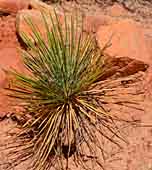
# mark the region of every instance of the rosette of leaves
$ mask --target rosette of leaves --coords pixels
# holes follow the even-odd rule
[[[28,169],[35,170],[46,170],[51,168],[64,169],[68,169],[71,158],[76,166],[81,166],[85,169],[91,169],[85,158],[89,158],[95,163],[102,167],[99,158],[99,151],[104,155],[105,152],[100,140],[104,138],[114,144],[119,146],[118,140],[111,137],[111,135],[117,137],[117,139],[124,140],[121,136],[115,121],[119,121],[107,111],[104,106],[108,101],[104,91],[109,91],[113,87],[108,87],[110,81],[104,82],[102,76],[104,75],[108,67],[105,63],[105,57],[102,50],[98,49],[93,37],[89,34],[84,34],[81,30],[78,21],[78,17],[64,17],[64,22],[62,25],[58,16],[56,12],[48,14],[51,25],[47,23],[48,15],[42,13],[42,19],[45,25],[46,33],[45,39],[31,18],[25,19],[32,31],[31,37],[22,32],[22,38],[27,46],[27,50],[22,50],[23,60],[29,74],[24,74],[13,70],[8,73],[14,77],[9,89],[10,93],[9,96],[14,97],[21,100],[24,110],[20,116],[24,121],[18,125],[19,130],[13,139],[16,141],[8,145],[10,162],[6,169],[11,169],[24,161],[29,160]],[[115,83],[110,80],[111,84]]]

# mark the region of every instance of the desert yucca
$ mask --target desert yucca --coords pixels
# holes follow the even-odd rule
[[[60,22],[58,15],[54,12],[53,14],[46,14],[42,13],[42,19],[45,25],[46,31],[46,37],[40,33],[39,29],[29,17],[25,19],[32,31],[31,37],[22,32],[22,38],[27,45],[27,49],[22,51],[24,63],[28,71],[27,75],[13,71],[9,72],[13,77],[9,90],[11,96],[20,99],[25,110],[20,114],[23,121],[19,125],[14,139],[16,143],[12,143],[8,149],[10,149],[10,164],[5,169],[11,169],[24,161],[29,160],[28,169],[35,170],[46,170],[51,168],[66,169],[69,167],[69,159],[73,160],[76,166],[81,165],[85,170],[91,168],[85,159],[89,158],[102,167],[100,160],[99,151],[104,155],[106,152],[102,146],[102,137],[119,146],[119,142],[113,138],[114,136],[121,140],[125,140],[120,136],[120,131],[115,122],[118,119],[110,114],[104,107],[108,102],[106,92],[115,88],[115,81],[111,80],[103,81],[103,76],[109,67],[106,63],[103,51],[98,49],[92,36],[83,33],[78,22],[78,17],[64,17],[64,22]],[[51,25],[47,23],[49,17]]]

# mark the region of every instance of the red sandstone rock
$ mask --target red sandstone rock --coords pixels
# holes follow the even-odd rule
[[[30,0],[0,0],[0,11],[8,13],[16,13],[20,10],[23,9],[27,9],[29,5]]]
[[[5,17],[0,19],[0,88],[5,86],[7,83],[6,76],[3,70],[4,69],[8,69],[11,67],[17,68],[21,68],[22,63],[21,65],[20,57],[17,51],[17,49],[19,46],[19,45],[16,34],[15,21],[16,21],[15,17],[10,15],[10,16]]]
[[[45,40],[46,38],[46,29],[44,21],[40,11],[36,10],[23,10],[19,12],[17,16],[16,25],[18,34],[20,35],[24,32],[28,37],[32,37],[30,36],[33,35],[33,31],[27,22],[26,18],[27,19],[31,19],[34,25],[35,26],[36,26],[41,34],[44,38]],[[46,16],[47,23],[51,25],[51,21],[49,15],[48,18]],[[62,20],[60,16],[59,15],[59,20],[60,18],[62,23]]]
[[[6,77],[4,72],[1,68],[0,71],[0,87],[4,87],[6,83]]]
[[[110,25],[117,22],[123,18],[125,18],[129,17],[129,12],[125,9],[119,4],[116,3],[112,6],[110,6],[105,9],[105,13],[103,15],[100,11],[100,13],[95,13],[95,15],[87,15],[84,19],[84,31],[89,32],[96,32],[99,27],[103,25],[107,25],[111,24]]]
[[[52,7],[44,3],[39,0],[0,0],[0,11],[6,13],[16,13],[21,10],[24,9],[35,9],[41,11],[49,11],[53,8]]]
[[[8,82],[5,74],[3,70],[8,70],[12,68],[17,70],[20,71],[24,71],[25,69],[23,65],[19,54],[16,48],[3,48],[2,50],[1,48],[0,55],[0,88],[1,88],[6,86]]]
[[[24,71],[25,68],[24,67],[21,60],[20,55],[17,50],[17,49],[19,46],[18,40],[16,34],[16,26],[15,28],[16,17],[14,16],[8,15],[10,16],[0,18],[0,117],[2,117],[4,116],[10,112],[12,112],[12,106],[14,101],[6,96],[6,91],[2,88],[7,87],[8,83],[8,78],[4,72],[3,69],[8,69],[12,67],[18,70],[19,71]]]
[[[17,47],[19,45],[16,34],[16,26],[15,28],[16,17],[14,16],[8,15],[10,16],[0,18],[0,49],[3,48],[8,47],[6,48],[11,47],[11,48],[13,47]]]
[[[145,72],[148,68],[148,65],[143,63],[144,62],[136,60],[126,57],[112,57],[108,56],[107,59],[106,61],[105,59],[105,64],[106,70],[104,74],[98,79],[103,80],[104,80],[112,76],[123,77],[127,76],[132,75],[140,71],[141,71]]]
[[[147,42],[144,35],[144,32],[140,25],[139,25],[134,21],[130,19],[124,19],[120,21],[109,25],[107,26],[100,26],[100,27],[97,32],[96,37],[100,48],[103,48],[106,43],[110,41],[111,45],[109,48],[107,48],[105,52],[112,56],[121,57],[128,57],[137,60],[142,61],[145,63],[151,63],[151,55],[148,47]]]
[[[32,9],[34,9],[40,11],[48,12],[53,9],[55,9],[51,6],[46,4],[46,3],[40,1],[42,0],[30,0],[29,4],[29,8]]]
[[[99,14],[100,15],[89,15],[84,18],[84,31],[89,32],[96,32],[98,28],[102,25],[108,25],[112,23],[113,22],[113,18],[107,15],[103,15]]]
[[[124,9],[122,5],[116,3],[112,6],[110,6],[106,9],[106,13],[111,16],[116,17],[124,17],[129,15],[129,12],[125,9]]]
[[[48,5],[44,3],[39,0],[0,0],[0,11],[7,13],[16,13],[21,10],[24,9],[35,9],[40,11],[44,10],[42,11],[48,11],[53,8],[50,7],[52,6],[48,6]]]

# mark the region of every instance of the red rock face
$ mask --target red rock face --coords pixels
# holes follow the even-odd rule
[[[86,16],[84,19],[84,31],[89,32],[91,32],[96,33],[98,28],[103,25],[110,25],[108,24],[112,23],[113,19],[109,16],[105,15],[98,14],[100,15],[94,16],[95,15]]]
[[[4,87],[5,83],[5,75],[2,69],[7,69],[11,67],[17,67],[17,65],[19,62],[19,55],[17,51],[17,46],[18,48],[19,44],[17,40],[15,24],[15,17],[11,16],[9,16],[7,17],[1,18],[0,27],[0,78],[0,87]]]
[[[123,19],[120,21],[107,26],[101,26],[98,30],[96,36],[98,43],[101,48],[103,48],[104,45],[109,42],[111,43],[111,46],[110,47],[106,49],[106,51],[109,55],[119,57],[128,57],[137,60],[142,61],[146,63],[150,63],[151,62],[151,58],[149,49],[145,38],[143,29],[134,21],[130,19]]]
[[[0,10],[7,13],[17,13],[19,10],[23,9],[27,9],[29,4],[30,0],[0,0]]]
[[[14,47],[18,46],[18,41],[16,35],[16,29],[15,24],[16,20],[15,16],[6,16],[8,17],[4,17],[0,18],[0,49],[6,47]]]
[[[30,18],[36,27],[38,28],[42,35],[45,35],[46,29],[45,31],[44,24],[44,23],[42,19],[42,15],[41,15],[40,11],[34,10],[24,10],[20,11],[17,15],[17,22],[16,20],[17,30],[17,31],[20,36],[22,32],[23,34],[23,32],[30,37],[32,36],[30,35],[34,33],[33,32],[31,28],[27,23],[26,19]]]
[[[124,17],[129,15],[129,12],[120,5],[116,3],[115,5],[114,3],[114,5],[107,8],[106,11],[107,14],[114,17]]]
[[[8,82],[6,75],[3,70],[3,69],[7,69],[14,68],[20,71],[23,71],[24,68],[19,54],[17,48],[19,45],[16,34],[16,30],[15,23],[16,19],[15,16],[8,16],[6,17],[0,18],[0,116],[2,116],[11,110],[11,105],[12,103],[8,97],[4,94],[5,92],[3,88],[7,86]]]
[[[30,36],[33,35],[33,31],[27,22],[26,19],[30,18],[35,26],[41,34],[44,39],[47,39],[46,30],[45,24],[40,11],[32,9],[33,10],[24,10],[20,11],[17,15],[16,23],[17,29],[18,34],[20,35],[24,32],[28,37],[32,37]],[[50,26],[50,28],[52,24],[49,15],[48,18],[46,14],[46,20],[47,22]],[[63,20],[63,16],[59,15],[58,16],[61,23],[62,25]],[[33,42],[33,37],[32,40]]]

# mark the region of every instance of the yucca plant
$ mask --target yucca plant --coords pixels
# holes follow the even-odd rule
[[[15,135],[13,143],[6,145],[9,150],[10,165],[5,168],[10,170],[22,162],[27,160],[31,161],[27,169],[34,170],[46,170],[52,167],[59,169],[68,169],[70,157],[74,161],[75,165],[80,165],[87,170],[91,168],[86,161],[87,158],[94,162],[103,168],[99,158],[99,150],[104,155],[106,152],[102,146],[102,137],[114,144],[119,146],[118,140],[115,140],[114,136],[121,140],[125,141],[121,136],[120,130],[115,122],[120,120],[115,116],[110,114],[105,107],[109,101],[107,92],[114,90],[116,85],[117,80],[110,79],[103,81],[103,76],[110,66],[106,65],[106,57],[103,53],[104,49],[100,51],[97,47],[93,37],[82,32],[78,23],[78,17],[64,17],[64,23],[61,24],[58,16],[55,12],[49,15],[51,25],[48,24],[48,15],[42,13],[42,19],[45,24],[47,39],[43,37],[38,28],[30,18],[25,20],[33,32],[30,37],[22,32],[22,37],[28,48],[22,51],[23,61],[28,71],[27,75],[18,72],[14,70],[8,72],[13,78],[9,88],[9,96],[17,98],[22,104],[24,110],[20,115],[23,121],[18,126],[18,130]],[[112,96],[108,95],[113,100]]]

